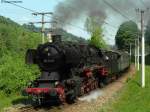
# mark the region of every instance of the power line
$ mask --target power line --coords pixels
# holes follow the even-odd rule
[[[34,10],[21,6],[11,2],[7,2],[18,7],[22,8],[31,12],[35,14],[35,13],[38,14],[42,14]],[[78,28],[82,30],[87,31],[87,30],[78,26],[74,25],[70,23],[65,23],[68,24],[74,27]],[[104,23],[110,26],[115,29],[119,27],[112,25],[105,21],[103,21]],[[57,18],[55,18],[59,16],[54,15],[57,16],[54,18],[60,22],[64,22],[63,21]],[[45,15],[45,16],[50,17],[52,16]]]
[[[116,29],[117,28],[119,27],[109,24],[107,21],[100,21],[107,25],[111,27]],[[72,8],[70,9],[76,10],[77,8],[69,6],[69,8]]]
[[[36,16],[41,15],[42,16],[42,20],[38,22],[34,22],[34,23],[38,23],[42,24],[41,33],[42,31],[42,43],[46,42],[45,41],[45,33],[44,35],[45,31],[44,25],[47,23],[51,23],[50,22],[46,22],[44,19],[45,16],[49,14],[52,15],[54,13],[50,12],[39,12],[41,13],[37,12],[39,13],[31,13]]]
[[[118,9],[114,8],[112,4],[111,4],[105,0],[103,0],[104,3],[110,7],[115,11],[121,15],[123,17],[128,20],[132,20],[129,18],[120,11]]]
[[[118,30],[118,27],[110,24],[108,22],[104,21],[104,23],[110,26],[115,29],[117,28]]]
[[[31,12],[33,13],[37,13],[37,11],[24,7],[11,2],[6,2],[8,3],[21,8]],[[87,31],[87,30],[78,26],[74,25],[70,23],[65,23],[71,26],[75,27],[82,30]],[[63,21],[57,18],[54,18],[57,20],[62,23],[63,23]],[[46,15],[48,17],[52,17],[47,15]]]
[[[150,8],[148,7],[144,1],[145,0],[139,0],[141,3],[141,5],[142,3],[144,7],[148,12]],[[147,18],[148,16],[149,14],[147,14],[146,13],[147,17],[144,18]]]
[[[147,7],[144,1],[145,0],[138,0],[144,5],[142,6]]]
[[[6,2],[8,3],[21,8],[27,10],[31,12],[37,12],[37,11],[24,7],[11,2]]]
[[[11,2],[7,2],[15,6],[20,7],[20,8],[27,10],[33,13],[37,13],[37,11],[21,6]],[[69,25],[77,28],[83,30],[83,31],[88,31],[85,28],[80,27],[70,23],[65,23]],[[112,27],[112,28],[115,28],[115,29],[118,28],[117,26],[114,26],[105,21],[103,21],[106,24]],[[59,18],[58,16],[54,15],[57,16],[54,18],[60,22],[63,23],[63,21],[59,19],[58,19]],[[51,16],[46,15],[47,17],[51,17]],[[56,17],[58,17],[57,19]]]
[[[111,27],[116,29],[117,28],[119,27],[112,25],[105,21],[100,21],[103,22],[105,24],[110,26]],[[74,10],[78,9],[77,8],[69,6],[68,7]],[[58,1],[59,1],[60,0],[58,0]],[[58,17],[58,16],[57,15],[57,17]]]
[[[115,26],[114,26],[105,21],[103,21],[105,25],[106,24],[115,29],[119,27]],[[70,23],[66,23],[72,26],[76,26],[74,27],[81,29],[85,31],[87,31],[87,30],[78,26],[74,25]],[[63,21],[59,19],[55,18],[56,19],[62,22],[63,24]],[[58,16],[57,15],[57,17],[58,17]]]

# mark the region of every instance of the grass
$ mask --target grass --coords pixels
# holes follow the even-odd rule
[[[146,66],[146,86],[145,88],[141,88],[140,83],[140,72],[137,72],[134,78],[127,81],[124,88],[115,95],[113,101],[112,101],[105,105],[104,106],[99,112],[150,112],[150,78],[150,66]],[[9,106],[13,105],[13,102],[18,100],[19,102],[19,99],[22,99],[22,96],[18,95],[12,95],[8,96],[6,95],[2,92],[0,92],[0,112],[2,112],[2,109]]]
[[[9,95],[9,96],[2,92],[0,92],[0,112],[3,112],[3,109],[12,105],[14,104],[12,103],[16,103],[16,105],[18,100],[23,98],[23,96],[14,94]]]
[[[149,94],[150,90],[150,66],[146,66],[146,86],[145,88],[141,88],[140,83],[140,78],[141,72],[137,72],[135,77],[127,82],[125,86],[115,97],[111,103],[110,102],[103,107],[105,108],[103,108],[98,112],[150,112],[150,92]]]

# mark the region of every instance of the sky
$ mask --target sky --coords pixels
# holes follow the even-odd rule
[[[7,17],[15,21],[16,22],[21,24],[26,23],[37,21],[41,20],[40,16],[34,16],[31,14],[32,12],[25,10],[21,8],[15,6],[11,4],[5,3],[0,3],[0,15]],[[55,8],[55,6],[60,2],[64,0],[22,0],[23,2],[24,3],[19,3],[17,4],[27,8],[34,10],[38,12],[54,12]],[[106,24],[103,25],[103,30],[104,40],[105,40],[107,44],[114,45],[115,43],[114,38],[118,29],[110,26]],[[67,31],[75,35],[83,37],[86,39],[89,39],[90,37],[90,35],[85,31],[79,28],[68,25],[66,28]],[[118,27],[119,20],[120,19],[116,20],[115,15],[110,15],[110,17],[105,20],[110,23],[110,24],[115,26]],[[84,28],[84,23],[86,18],[82,17],[75,23],[70,23],[73,24],[76,26],[80,26],[78,27]],[[48,21],[51,19],[47,17],[44,19]]]
[[[0,15],[11,18],[13,20],[20,23],[27,23],[29,22],[38,20],[39,17],[36,17],[31,14],[32,12],[22,9],[11,4],[3,3],[1,3],[0,6]],[[20,0],[24,2],[20,3],[17,4],[27,8],[34,10],[38,12],[53,12],[54,8],[60,0]],[[12,0],[8,0],[10,1]],[[48,19],[47,17],[46,19]]]
[[[35,21],[39,21],[41,18],[40,16],[36,17],[31,14],[32,12],[22,9],[11,4],[4,3],[0,3],[0,15],[10,18],[16,22],[21,23],[19,24],[27,23]],[[53,12],[56,5],[61,1],[63,0],[22,0],[23,2],[24,3],[19,3],[17,4],[27,8],[34,10],[38,12]],[[68,26],[67,29],[67,31],[76,35],[79,36],[86,38],[89,38],[89,34],[86,32],[78,28],[76,28],[72,26]],[[81,21],[79,21],[78,23],[79,27],[80,25],[83,29],[84,27]],[[45,18],[46,21],[50,21],[50,18],[46,17]]]

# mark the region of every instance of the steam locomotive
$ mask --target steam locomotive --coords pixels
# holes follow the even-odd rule
[[[26,53],[26,63],[29,64],[36,64],[38,65],[41,72],[41,75],[37,79],[33,81],[31,85],[25,89],[26,93],[34,98],[36,102],[40,104],[45,102],[54,101],[58,101],[62,103],[66,102],[71,103],[75,101],[78,96],[81,96],[88,93],[93,90],[105,84],[109,83],[112,79],[117,78],[119,73],[124,70],[128,68],[130,65],[130,58],[128,53],[126,52],[119,52],[103,50],[91,45],[86,44],[82,44],[69,42],[65,42],[61,41],[61,36],[59,35],[53,35],[53,42],[51,43],[47,42],[49,43],[42,44],[37,47],[37,49],[28,49]]]

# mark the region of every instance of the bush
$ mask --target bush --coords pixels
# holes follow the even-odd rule
[[[16,55],[14,56],[13,57],[10,53],[8,56],[8,54],[4,56],[3,56],[1,60],[0,67],[0,78],[1,76],[0,80],[1,84],[0,86],[0,90],[2,90],[6,93],[9,94],[14,92],[18,92],[23,88],[26,86],[27,82],[29,82],[29,81],[34,79],[39,73],[39,71],[37,67],[35,66],[31,66],[25,65],[24,61],[24,57]]]
[[[22,27],[8,19],[0,17],[0,84],[0,91],[2,91],[7,94],[16,93],[16,92],[20,92],[22,88],[24,88],[28,82],[29,81],[34,79],[39,73],[37,66],[31,66],[25,65],[25,58],[24,58],[26,50],[29,48],[34,48],[39,44],[41,39],[39,34],[38,33],[34,33],[30,31],[28,31]]]

